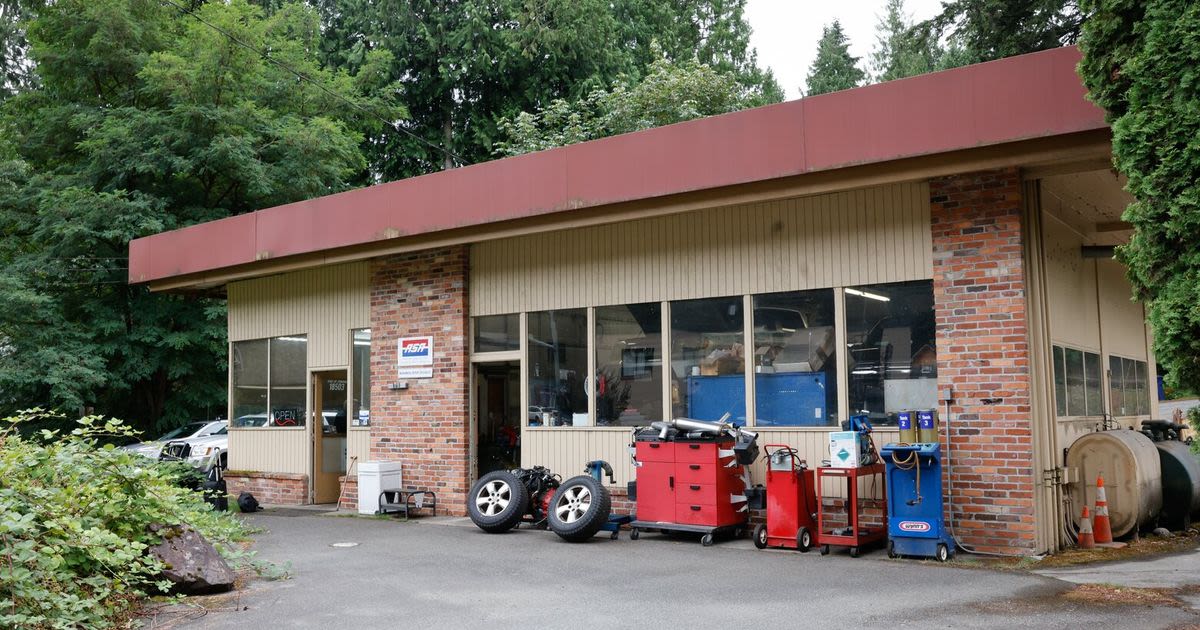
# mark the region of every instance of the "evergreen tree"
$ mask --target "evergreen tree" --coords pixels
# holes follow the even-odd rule
[[[908,16],[904,13],[904,0],[888,0],[884,14],[880,17],[877,25],[876,46],[870,56],[871,80],[877,82],[888,81],[930,72],[936,69],[942,52],[935,41],[925,38],[914,32]]]
[[[936,42],[947,35],[956,38],[961,50],[955,56],[955,65],[964,65],[958,62],[976,63],[1058,47],[1076,42],[1085,16],[1077,0],[953,0],[943,2],[943,11],[937,16],[918,25],[917,31],[926,41]]]
[[[1196,67],[1200,67],[1200,4],[1186,0],[1086,0],[1081,8],[1089,14],[1080,41],[1084,56],[1079,69],[1093,101],[1103,108],[1112,127],[1114,164],[1129,179],[1126,188],[1135,199],[1122,216],[1136,228],[1128,245],[1118,248],[1118,259],[1123,262],[1137,298],[1147,304],[1149,321],[1154,330],[1156,360],[1165,368],[1166,381],[1185,391],[1200,391],[1200,261],[1200,143],[1200,116]]]
[[[857,66],[859,58],[852,56],[849,51],[849,43],[840,22],[836,20],[830,25],[825,27],[818,45],[817,55],[812,64],[807,79],[806,95],[810,96],[858,87],[866,78],[866,73]]]

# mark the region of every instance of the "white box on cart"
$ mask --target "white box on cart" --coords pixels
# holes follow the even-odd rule
[[[862,435],[854,431],[840,431],[829,433],[829,456],[830,466],[836,468],[856,468],[860,466],[861,443]]]

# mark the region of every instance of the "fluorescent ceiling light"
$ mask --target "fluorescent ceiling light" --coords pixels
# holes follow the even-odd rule
[[[845,288],[846,293],[874,300],[886,302],[890,301],[889,297],[874,293],[859,290],[851,288]]]

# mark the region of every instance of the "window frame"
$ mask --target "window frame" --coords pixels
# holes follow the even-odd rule
[[[1111,398],[1106,398],[1106,381],[1110,381],[1109,370],[1105,368],[1104,354],[1074,345],[1051,341],[1050,353],[1051,369],[1049,382],[1054,403],[1052,410],[1057,420],[1091,420],[1100,419],[1108,415],[1111,407]],[[1073,413],[1069,390],[1066,360],[1069,349],[1080,353],[1080,367],[1083,377],[1082,394],[1084,414]],[[1090,381],[1087,367],[1089,354],[1096,357],[1099,364],[1099,398],[1100,410],[1096,413],[1091,413],[1089,406],[1088,385]],[[1064,388],[1061,393],[1064,397],[1063,404],[1067,413],[1061,415],[1058,411],[1059,388],[1058,377],[1060,366],[1062,370]],[[1062,356],[1061,367],[1056,355]]]
[[[229,418],[229,431],[307,431],[311,420],[310,416],[311,398],[311,373],[308,358],[308,351],[309,335],[305,333],[293,333],[246,339],[230,340],[227,345],[228,377],[228,387],[227,414]],[[234,404],[234,389],[233,368],[234,344],[247,342],[266,341],[267,391],[266,405],[268,422],[271,414],[271,340],[284,337],[305,337],[305,365],[303,371],[305,378],[305,406],[303,412],[304,424],[296,426],[280,426],[276,425],[252,426],[234,426],[233,408]]]

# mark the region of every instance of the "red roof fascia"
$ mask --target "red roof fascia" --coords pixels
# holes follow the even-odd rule
[[[790,176],[845,167],[1104,128],[1103,112],[1085,98],[1086,91],[1074,70],[1081,56],[1075,47],[1067,47],[693,121],[470,166],[308,200],[138,239],[130,243],[130,282],[146,282],[221,269],[264,259],[306,254],[389,239]]]

